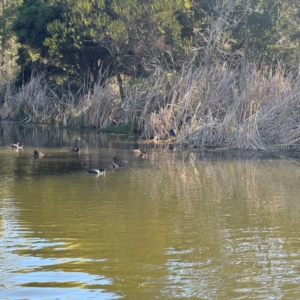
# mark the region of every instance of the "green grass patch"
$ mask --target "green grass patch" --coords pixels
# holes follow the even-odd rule
[[[24,105],[22,104],[21,104],[15,118],[17,122],[18,121],[23,121],[26,116],[25,111]]]
[[[105,128],[100,131],[107,133],[124,134],[128,135],[133,133],[132,128],[132,124],[130,123],[126,123],[128,124],[113,125],[109,125]]]

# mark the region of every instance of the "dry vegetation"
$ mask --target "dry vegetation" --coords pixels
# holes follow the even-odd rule
[[[191,66],[183,66],[181,73],[168,73],[158,70],[149,78],[134,83],[129,83],[125,86],[126,98],[121,101],[119,96],[111,82],[101,86],[97,84],[92,91],[84,95],[80,91],[75,95],[69,92],[60,96],[48,86],[43,75],[37,76],[17,91],[12,84],[2,84],[0,92],[1,98],[0,118],[40,124],[56,124],[66,126],[82,126],[104,128],[111,124],[112,120],[116,121],[117,126],[121,124],[130,124],[137,131],[141,133],[140,137],[148,139],[165,140],[170,138],[169,133],[170,128],[176,128],[178,132],[177,143],[182,143],[192,147],[201,147],[251,149],[261,150],[272,149],[298,149],[300,137],[300,74],[285,74],[284,70],[278,65],[275,72],[269,69],[257,70],[255,66],[245,65],[234,70],[226,67],[202,68],[195,68]]]

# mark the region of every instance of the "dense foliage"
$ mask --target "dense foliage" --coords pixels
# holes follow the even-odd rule
[[[0,20],[0,29],[2,52],[2,66],[5,60],[5,49],[12,48],[9,41],[16,35],[18,43],[18,63],[22,71],[23,80],[27,81],[30,77],[33,69],[47,72],[56,83],[62,84],[67,82],[78,86],[84,82],[92,84],[102,77],[101,71],[108,70],[108,75],[117,78],[121,87],[123,78],[132,78],[145,77],[159,68],[169,72],[178,71],[184,62],[191,61],[196,65],[206,65],[227,63],[234,67],[242,61],[254,61],[264,65],[276,65],[278,61],[283,61],[290,69],[299,65],[300,11],[300,2],[295,0],[193,0],[64,0],[38,0],[8,1],[2,0],[2,16]],[[121,89],[121,95],[125,92]]]
[[[15,18],[17,14],[17,8],[20,4],[22,0],[11,0],[9,1],[5,0],[1,0],[0,3],[0,77],[2,82],[8,78],[12,78],[15,74],[14,75],[15,63],[15,58],[17,54],[17,45],[15,41],[15,35],[12,29],[12,23]]]

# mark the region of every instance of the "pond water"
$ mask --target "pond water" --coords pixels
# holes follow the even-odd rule
[[[139,145],[133,139],[119,135],[105,135],[96,130],[83,130],[42,127],[25,127],[13,124],[0,124],[0,299],[278,299],[300,299],[300,160],[298,154],[253,152],[225,152],[178,149],[172,150],[166,145],[139,144],[150,156],[144,160],[135,156],[132,151]],[[93,176],[86,173],[89,168],[107,168],[115,155],[127,159],[128,163],[113,171],[107,170],[106,176]],[[7,146],[17,141],[25,144],[24,150],[11,150]],[[33,149],[41,150],[46,155],[39,159],[33,159]],[[68,149],[79,145],[82,150],[80,154],[72,153]]]

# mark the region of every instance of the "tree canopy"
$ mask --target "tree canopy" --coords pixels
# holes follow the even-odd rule
[[[291,68],[299,65],[300,11],[299,1],[293,0],[213,0],[146,0],[25,0],[18,5],[11,22],[12,32],[6,30],[8,24],[1,23],[2,31],[2,47],[6,46],[7,34],[15,34],[19,43],[18,56],[18,63],[21,67],[24,81],[29,78],[34,67],[37,71],[47,70],[50,77],[58,83],[69,81],[77,85],[83,82],[95,83],[101,77],[101,73],[105,70],[109,76],[115,76],[121,82],[124,77],[134,78],[143,77],[159,68],[168,71],[176,71],[185,63],[191,61],[197,65],[220,64],[226,63],[236,65],[242,60],[248,60],[270,65],[282,61]],[[2,15],[8,12],[3,8]],[[11,1],[15,6],[18,1]]]

